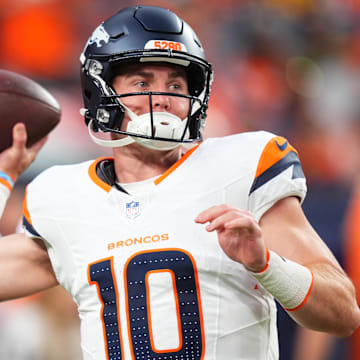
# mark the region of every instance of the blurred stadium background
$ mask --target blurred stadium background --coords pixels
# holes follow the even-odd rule
[[[144,0],[140,3],[167,7],[176,12],[190,24],[198,34],[215,69],[215,77],[205,137],[220,136],[243,131],[265,129],[286,137],[298,149],[309,186],[309,194],[304,204],[304,209],[311,222],[356,282],[360,284],[360,237],[357,222],[360,218],[359,172],[360,162],[360,0],[195,0],[151,1]],[[82,103],[79,81],[79,56],[92,30],[102,21],[122,7],[139,4],[129,0],[0,0],[0,68],[15,71],[32,78],[48,88],[58,100],[63,110],[62,122],[53,132],[37,160],[21,178],[8,204],[7,211],[0,224],[0,233],[5,234],[15,231],[20,217],[24,185],[40,171],[51,165],[76,162],[110,154],[105,150],[92,143],[79,113]],[[72,300],[60,289],[54,289],[41,295],[0,305],[0,360],[80,360],[78,345],[78,321]],[[360,360],[360,333],[344,341],[300,329],[279,308],[280,360]]]

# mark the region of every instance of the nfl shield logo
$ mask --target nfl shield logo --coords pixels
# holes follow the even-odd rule
[[[132,219],[140,215],[140,205],[139,201],[132,201],[126,203],[126,210],[125,212],[127,217],[131,219]]]

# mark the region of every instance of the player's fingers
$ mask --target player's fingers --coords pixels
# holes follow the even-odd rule
[[[228,212],[232,212],[235,214],[243,215],[252,217],[251,213],[245,210],[240,209],[238,208],[232,207],[226,204],[222,204],[220,205],[216,205],[209,208],[203,211],[195,218],[195,222],[203,224],[207,222],[211,222],[212,221],[216,218]]]
[[[45,144],[47,142],[48,138],[48,136],[46,136],[40,140],[33,145],[29,148],[29,153],[32,155],[36,155]]]
[[[242,216],[237,213],[237,212],[233,210],[234,211],[227,211],[218,216],[213,218],[206,227],[206,230],[210,232],[215,230],[219,230],[223,228],[224,228],[225,224],[232,221],[238,217],[238,216]]]
[[[222,215],[213,219],[206,228],[209,231],[218,230],[222,228],[231,230],[236,229],[240,230],[243,229],[252,228],[258,226],[256,221],[251,214],[246,211],[244,211],[237,209],[233,209],[226,212]]]
[[[215,218],[230,210],[231,209],[228,205],[224,204],[220,204],[222,205],[216,205],[209,208],[203,211],[195,218],[195,222],[204,224],[205,223],[209,221],[211,221]]]
[[[14,125],[12,132],[13,139],[12,146],[17,149],[21,150],[26,147],[27,135],[25,125],[22,123],[18,123]]]
[[[240,229],[248,231],[249,234],[261,234],[261,229],[259,225],[254,218],[253,218],[249,216],[243,216],[241,217],[237,217],[233,219],[232,219],[224,224],[224,228],[228,230],[233,230]]]

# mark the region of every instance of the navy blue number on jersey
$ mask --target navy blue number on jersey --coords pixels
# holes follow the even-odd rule
[[[89,275],[89,284],[97,284],[98,295],[102,304],[102,314],[103,330],[105,338],[105,346],[108,360],[122,360],[122,351],[121,336],[119,324],[118,303],[118,293],[114,279],[113,260],[111,257],[89,265],[88,273]]]
[[[204,355],[204,346],[201,305],[197,275],[196,266],[190,254],[178,249],[151,251],[138,253],[128,260],[124,270],[126,302],[133,357],[135,360],[150,359],[159,360],[172,358],[177,359],[183,359],[202,360]],[[159,351],[155,349],[151,341],[150,317],[148,305],[149,295],[146,285],[146,276],[152,272],[165,270],[171,272],[174,279],[178,312],[177,316],[180,322],[180,348]],[[103,306],[102,317],[107,355],[109,360],[121,360],[121,336],[119,324],[116,282],[114,277],[112,257],[89,265],[90,284],[97,283],[99,296]]]

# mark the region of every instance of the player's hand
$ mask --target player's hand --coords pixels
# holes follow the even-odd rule
[[[32,146],[28,148],[26,147],[27,135],[25,125],[22,123],[18,123],[14,125],[12,133],[13,139],[12,146],[0,153],[0,171],[2,171],[13,177],[15,179],[33,162],[41,148],[45,143],[48,137],[45,137],[36,143]]]
[[[233,260],[243,264],[248,270],[256,272],[263,270],[267,264],[266,253],[266,249],[262,234],[261,228],[256,220],[250,212],[242,210],[224,204],[211,207],[201,213],[196,217],[195,222],[203,224],[208,223],[205,230],[209,232],[217,231],[220,246],[227,255]]]

